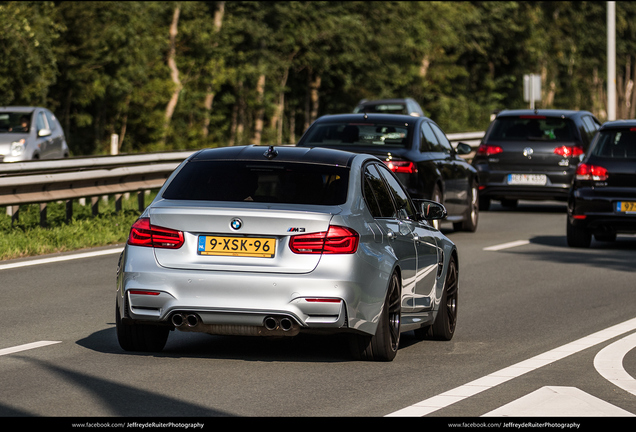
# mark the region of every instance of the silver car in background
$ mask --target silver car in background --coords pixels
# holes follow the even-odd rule
[[[319,148],[245,146],[201,150],[188,158],[172,174],[153,201],[133,225],[117,270],[116,323],[119,345],[127,351],[162,351],[171,330],[227,335],[260,336],[294,336],[302,332],[325,333],[350,332],[352,352],[357,359],[389,361],[396,356],[401,332],[415,330],[416,336],[450,340],[454,334],[457,315],[458,274],[457,247],[428,221],[446,216],[442,204],[423,200],[418,210],[393,173],[376,156]]]
[[[43,159],[56,159],[69,157],[69,151],[64,132],[59,122],[52,112],[45,108],[39,107],[12,106],[8,107],[0,107],[0,162],[12,162]]]

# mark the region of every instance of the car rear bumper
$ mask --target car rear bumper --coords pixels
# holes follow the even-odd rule
[[[631,191],[625,188],[624,193],[620,195],[604,192],[606,191],[598,192],[591,188],[584,188],[573,191],[568,206],[568,216],[570,223],[574,226],[597,232],[636,233],[636,213],[624,213],[617,211],[616,203],[622,201],[636,201],[636,188]]]
[[[171,269],[159,266],[156,262],[152,248],[127,247],[122,258],[121,270],[118,275],[117,300],[124,319],[170,326],[180,330],[205,332],[215,334],[260,335],[293,335],[301,331],[357,331],[374,335],[387,286],[390,269],[379,272],[357,255],[323,256],[316,270],[306,274],[260,273],[233,271],[212,271]],[[127,270],[129,262],[134,262],[134,271]],[[270,328],[274,321],[277,328]]]
[[[521,167],[503,170],[492,170],[483,164],[477,164],[479,176],[479,192],[480,198],[507,199],[548,200],[567,200],[573,177],[575,173],[574,169],[537,171],[534,169],[524,169]],[[546,180],[545,185],[527,185],[509,184],[508,179],[511,173],[526,174],[545,174]]]

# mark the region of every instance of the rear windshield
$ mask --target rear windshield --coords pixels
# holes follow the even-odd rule
[[[19,112],[0,112],[0,133],[17,133],[28,132],[30,128],[31,118],[31,113]]]
[[[494,122],[492,130],[487,139],[495,141],[502,140],[529,141],[571,141],[575,140],[574,127],[572,120],[555,117],[551,117],[530,115],[532,116],[504,117],[499,117]]]
[[[345,203],[347,195],[349,168],[311,164],[287,163],[264,164],[234,161],[189,161],[179,172],[168,186],[163,194],[164,198],[174,200],[190,200],[275,203],[326,205],[337,205]]]
[[[597,142],[592,150],[592,154],[599,157],[616,158],[636,158],[636,128],[628,128],[626,129],[613,129],[601,131],[598,136]]]
[[[323,123],[315,125],[308,131],[308,135],[303,139],[302,146],[324,147],[336,147],[339,145],[349,147],[355,146],[366,147],[370,146],[385,147],[404,148],[407,146],[409,138],[409,126],[403,123],[399,124],[387,123],[370,123]]]

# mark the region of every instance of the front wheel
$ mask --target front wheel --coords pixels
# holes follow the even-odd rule
[[[361,335],[351,335],[350,346],[352,354],[357,360],[388,361],[392,361],[396,356],[400,340],[401,300],[401,284],[398,276],[395,272],[391,277],[387,294],[379,320],[375,335],[371,336]]]

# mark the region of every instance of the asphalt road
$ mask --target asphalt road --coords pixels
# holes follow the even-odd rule
[[[481,213],[477,233],[457,233],[444,225],[443,230],[458,245],[460,274],[459,319],[455,337],[451,342],[418,341],[407,332],[396,359],[389,364],[351,361],[344,338],[309,336],[276,340],[247,337],[228,337],[173,332],[163,353],[148,355],[123,352],[117,345],[114,322],[116,253],[30,265],[33,259],[0,262],[0,416],[101,417],[347,417],[423,416],[455,419],[484,417],[479,422],[500,421],[503,416],[530,417],[619,417],[636,415],[636,297],[636,236],[620,236],[614,244],[593,242],[590,249],[571,249],[565,243],[565,204],[521,202],[516,210],[504,210],[495,203],[490,211]]]

